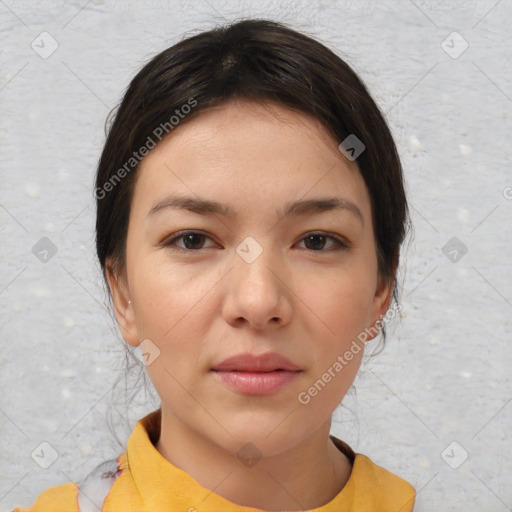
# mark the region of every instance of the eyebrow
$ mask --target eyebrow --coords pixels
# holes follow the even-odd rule
[[[277,212],[280,218],[310,214],[315,214],[334,210],[343,211],[348,211],[357,217],[364,226],[364,218],[361,211],[357,205],[352,202],[340,197],[326,197],[300,200],[286,203],[282,209]],[[170,208],[184,209],[198,214],[205,215],[213,214],[231,218],[236,217],[237,213],[228,205],[215,201],[195,197],[171,195],[160,201],[152,207],[148,213],[147,218],[163,210]]]

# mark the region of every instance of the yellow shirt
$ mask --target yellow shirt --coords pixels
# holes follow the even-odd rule
[[[126,451],[117,460],[117,472],[100,512],[258,512],[259,509],[237,505],[203,487],[187,473],[175,466],[158,452],[154,445],[158,439],[161,420],[160,408],[139,420],[128,441]],[[332,436],[333,443],[352,461],[352,471],[344,487],[332,501],[309,512],[412,512],[416,491],[409,483],[374,463],[366,456],[354,453],[346,443]],[[79,512],[79,485],[71,482],[45,490],[39,495],[31,508],[17,508],[12,512]],[[93,504],[91,510],[100,511]]]

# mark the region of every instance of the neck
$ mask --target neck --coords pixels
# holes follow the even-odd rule
[[[350,475],[351,463],[343,453],[329,440],[330,421],[320,427],[316,432],[293,447],[277,455],[262,458],[258,460],[247,458],[247,464],[242,464],[236,453],[226,450],[183,424],[172,414],[162,411],[160,436],[155,446],[162,456],[194,478],[201,486],[210,489],[227,500],[239,505],[267,510],[284,510],[291,511],[318,508],[331,501],[343,488]]]

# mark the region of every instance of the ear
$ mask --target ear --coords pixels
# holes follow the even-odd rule
[[[396,280],[396,273],[398,265],[399,255],[397,253],[394,259],[390,276],[386,277],[379,275],[378,278],[378,283],[375,294],[373,298],[370,316],[370,324],[367,329],[371,334],[368,336],[367,341],[374,339],[379,333],[379,326],[387,312],[393,298],[393,293]]]
[[[122,335],[126,342],[133,346],[138,346],[140,342],[135,321],[135,317],[133,305],[130,300],[129,296],[126,278],[123,274],[118,271],[113,261],[109,260],[106,265],[106,275],[113,303],[118,324]]]

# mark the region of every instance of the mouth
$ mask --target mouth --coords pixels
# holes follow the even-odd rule
[[[248,395],[258,395],[263,396],[273,394],[292,382],[303,370],[286,358],[276,353],[269,353],[258,356],[243,354],[229,358],[215,365],[211,370],[215,379],[227,386],[233,391]]]

